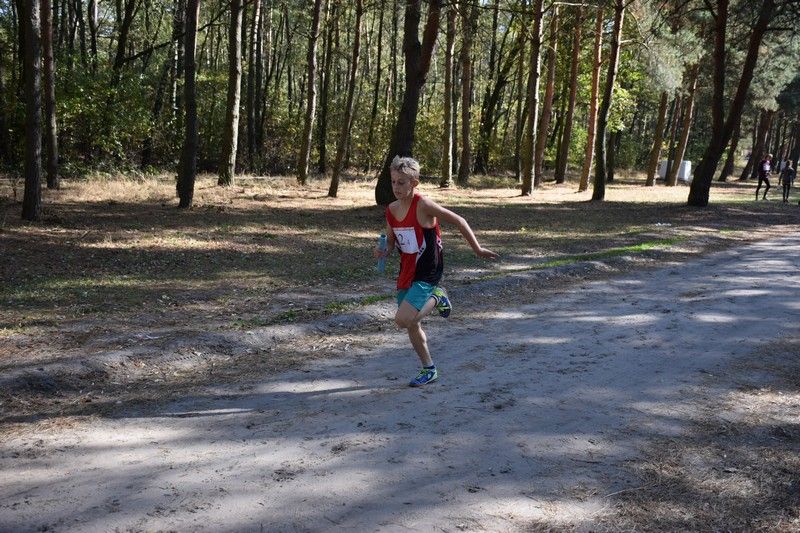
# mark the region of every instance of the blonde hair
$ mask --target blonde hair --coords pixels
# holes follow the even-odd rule
[[[419,181],[420,170],[420,166],[418,161],[410,157],[395,156],[390,165],[390,171],[404,176],[413,180]]]

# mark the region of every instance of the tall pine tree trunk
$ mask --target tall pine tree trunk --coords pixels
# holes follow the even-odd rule
[[[503,56],[503,51],[507,34],[504,35],[503,44],[499,49],[498,56],[499,67],[487,84],[481,108],[481,116],[478,135],[478,144],[476,152],[474,167],[475,172],[486,174],[489,169],[489,156],[491,141],[494,135],[501,116],[501,103],[503,92],[511,79],[511,71],[516,66],[524,48],[524,34],[520,32],[511,47],[510,51]],[[511,112],[507,114],[506,127],[508,125]],[[517,101],[522,100],[518,96]]]
[[[745,168],[739,180],[756,179],[759,169],[758,162],[766,156],[768,151],[767,146],[767,138],[773,122],[775,114],[775,110],[763,111],[762,117],[753,150],[752,150],[750,159],[752,163]]]
[[[526,59],[524,41],[523,39],[522,47],[518,55],[516,77],[516,100],[515,119],[514,142],[515,140],[513,161],[515,172],[515,178],[518,185],[522,186],[522,142],[525,129],[525,121],[527,113],[525,105],[526,99],[524,91],[524,68]]]
[[[363,0],[355,0],[356,18],[355,18],[353,47],[347,92],[346,103],[340,136],[338,140],[336,153],[328,196],[336,198],[338,191],[339,179],[343,164],[352,126],[353,114],[353,104],[358,73],[361,39],[361,30],[363,14]]]
[[[678,91],[676,90],[670,128],[670,135],[667,148],[667,161],[665,178],[670,174],[673,167],[675,152],[675,146],[682,103],[682,97]],[[665,184],[668,184],[665,179]]]
[[[538,120],[539,88],[541,62],[540,59],[543,10],[542,11],[543,0],[533,0],[531,27],[531,50],[529,60],[529,73],[527,87],[527,117],[521,150],[522,168],[522,174],[521,195],[528,196],[532,194],[534,173],[534,158]]]
[[[673,167],[667,177],[667,185],[673,186],[677,184],[677,179],[683,160],[688,142],[692,120],[699,68],[697,63],[690,68],[688,84],[689,83],[687,98],[685,106],[680,139],[675,154]]]
[[[47,187],[51,189],[58,189],[60,184],[58,162],[59,155],[57,129],[55,91],[55,69],[53,49],[52,7],[50,0],[41,0],[41,37],[43,61],[43,89],[45,118],[45,136]]]
[[[387,87],[386,110],[393,109],[398,99],[398,53],[397,46],[399,27],[399,22],[398,15],[400,7],[400,0],[393,0],[393,9],[391,10],[392,16],[391,20],[392,24],[392,30],[390,40],[390,82]]]
[[[250,169],[254,168],[254,161],[258,150],[256,130],[258,122],[258,110],[260,106],[257,100],[260,82],[257,73],[260,68],[260,50],[261,0],[253,0],[253,14],[250,23],[248,54],[248,67],[246,101],[247,161]],[[241,86],[241,55],[242,41],[240,28],[239,35],[239,86]],[[231,0],[240,2],[239,10],[242,11],[241,0]],[[238,110],[237,112],[237,130],[238,128]]]
[[[739,139],[741,134],[741,119],[737,123],[736,128],[732,137],[728,148],[728,152],[725,163],[718,179],[719,182],[726,182],[728,178],[732,175],[734,168]]]
[[[579,192],[587,190],[594,159],[594,146],[596,134],[600,70],[602,62],[602,47],[603,25],[604,17],[602,3],[597,9],[597,16],[595,24],[595,37],[593,49],[593,63],[591,83],[591,92],[589,106],[588,127],[583,166],[579,183]]]
[[[405,58],[405,89],[396,124],[392,136],[389,149],[376,185],[375,196],[377,205],[387,205],[395,199],[391,186],[391,179],[389,166],[394,156],[411,156],[414,142],[417,117],[421,92],[430,68],[435,43],[437,39],[442,0],[430,0],[422,44],[419,40],[419,23],[421,19],[421,0],[409,0],[406,4],[404,28],[403,47]]]
[[[137,0],[125,0],[123,9],[123,13],[121,13],[122,19],[118,20],[119,28],[115,57],[112,67],[113,74],[112,81],[112,85],[116,86],[121,81],[122,71],[124,65],[130,31],[136,11],[137,5]]]
[[[453,155],[454,142],[453,135],[453,60],[456,31],[456,22],[457,12],[456,7],[451,5],[447,11],[447,23],[445,49],[445,64],[443,118],[442,166],[441,170],[440,187],[446,188],[452,185]]]
[[[142,151],[141,163],[140,168],[145,169],[152,164],[154,143],[154,131],[158,125],[157,123],[160,116],[163,105],[165,90],[168,82],[168,78],[171,65],[171,59],[167,57],[162,66],[162,71],[156,89],[151,110],[151,127],[144,141]]]
[[[330,90],[331,70],[333,63],[334,52],[333,45],[334,30],[338,28],[338,2],[334,1],[329,7],[328,26],[326,33],[324,45],[324,60],[321,86],[318,137],[318,162],[317,166],[319,174],[325,174],[327,171],[327,140],[328,110]]]
[[[472,60],[472,43],[477,21],[478,11],[477,6],[462,2],[460,6],[462,17],[462,34],[463,32],[461,55],[462,82],[461,87],[462,92],[461,111],[461,129],[462,145],[457,179],[457,183],[462,186],[467,186],[472,166],[471,131],[471,106],[473,73]]]
[[[646,171],[646,186],[653,186],[655,183],[655,178],[663,144],[663,135],[666,119],[668,100],[668,91],[662,91],[660,100],[657,120],[655,128],[653,144],[649,156]]]
[[[96,74],[97,70],[98,54],[97,42],[98,32],[98,0],[88,0],[88,4],[87,9],[89,30],[91,63],[92,73]]]
[[[604,201],[607,176],[606,169],[606,132],[610,108],[612,103],[614,85],[616,78],[618,67],[625,7],[624,0],[615,0],[614,10],[615,14],[608,68],[603,97],[598,113],[597,128],[597,137],[595,141],[595,152],[596,163],[592,201]]]
[[[383,51],[385,8],[386,0],[381,0],[378,27],[376,61],[376,70],[372,101],[367,141],[367,146],[372,148],[378,112],[381,84],[383,77]],[[365,167],[365,171],[369,171],[372,159],[368,157]]]
[[[552,113],[552,107],[553,103],[558,39],[559,14],[558,5],[552,5],[553,12],[550,24],[550,36],[546,56],[547,75],[545,85],[545,92],[535,145],[534,168],[534,188],[538,188],[543,180],[543,167],[545,150]]]
[[[223,186],[232,186],[234,182],[237,155],[242,69],[242,0],[230,0],[231,17],[229,29],[228,54],[228,76],[226,108],[226,116],[223,133],[222,156],[220,162],[218,185]],[[252,106],[251,94],[248,87],[248,105]],[[248,120],[248,134],[252,131]],[[260,0],[256,0],[257,5]]]
[[[564,183],[568,162],[569,152],[577,91],[578,81],[578,75],[580,59],[580,50],[582,29],[583,11],[583,5],[580,5],[576,13],[570,72],[568,105],[564,123],[561,141],[559,148],[558,163],[555,173],[555,181],[559,184]]]
[[[41,216],[41,147],[41,61],[40,36],[40,6],[38,0],[28,0],[23,2],[20,25],[24,25],[24,41],[23,54],[24,58],[25,102],[25,149],[24,168],[25,182],[22,211],[22,219],[30,221],[38,221]]]
[[[498,55],[502,55],[502,47],[498,54],[497,38],[499,23],[499,0],[495,0],[492,7],[491,41],[488,68],[488,77],[481,110],[477,149],[474,160],[474,172],[486,174],[488,170],[489,144],[495,122],[495,109],[497,102],[494,98],[495,93],[499,98],[498,87],[501,82],[499,69],[495,66],[499,63]],[[511,28],[511,24],[509,23],[504,33],[503,44]],[[511,58],[507,58],[507,63],[512,62]],[[505,80],[503,86],[508,82],[507,75]]]
[[[179,208],[188,208],[192,206],[197,163],[198,141],[198,127],[196,89],[196,41],[200,4],[200,0],[186,0],[185,32],[184,39],[184,88],[185,120],[184,142],[182,151],[177,182],[177,192],[179,199]]]
[[[754,123],[750,137],[751,145],[751,153],[743,170],[739,178],[737,178],[741,181],[747,180],[751,173],[752,168],[756,164],[755,160],[757,156],[754,151],[761,131],[765,120],[765,113],[763,110],[758,112],[757,116],[754,121]]]
[[[304,125],[298,161],[298,181],[301,185],[305,185],[308,179],[312,141],[313,125],[316,107],[317,44],[319,33],[322,0],[314,0],[312,22],[309,37],[307,57],[306,102]]]

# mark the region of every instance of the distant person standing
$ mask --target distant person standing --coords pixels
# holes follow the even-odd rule
[[[782,174],[785,168],[788,161],[788,158],[784,159],[780,159],[778,164],[773,170],[774,173],[778,173],[779,175],[779,180],[780,182],[780,177]]]
[[[759,193],[762,183],[766,184],[763,194],[763,199],[766,200],[767,193],[770,188],[769,175],[771,171],[772,154],[767,154],[763,160],[759,163],[758,176],[758,183],[755,195],[755,199],[758,200]]]
[[[791,187],[796,176],[796,171],[793,167],[792,160],[787,160],[784,168],[779,179],[779,184],[782,184],[783,190],[783,202],[787,203]]]

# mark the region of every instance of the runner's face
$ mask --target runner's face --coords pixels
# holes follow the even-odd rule
[[[416,181],[402,174],[392,172],[391,180],[393,193],[398,200],[412,197],[414,188],[416,185]]]

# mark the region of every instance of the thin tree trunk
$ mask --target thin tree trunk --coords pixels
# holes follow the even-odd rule
[[[308,178],[312,141],[313,124],[316,106],[317,44],[319,33],[322,0],[314,0],[312,23],[310,32],[307,57],[306,104],[303,134],[301,144],[298,163],[298,181],[301,185],[305,185]]]
[[[443,145],[440,187],[446,188],[451,186],[452,182],[453,156],[454,141],[453,132],[453,71],[454,63],[453,59],[455,43],[457,9],[452,5],[448,7],[445,51],[445,70],[443,116]]]
[[[197,29],[199,17],[200,0],[186,0],[186,8],[184,45],[185,76],[184,87],[185,117],[185,133],[177,184],[177,191],[179,199],[179,208],[190,208],[192,204],[196,174],[198,143],[197,103],[196,98],[196,61],[195,56]]]
[[[508,34],[508,30],[503,38],[503,43],[498,52],[499,67],[487,85],[481,109],[481,115],[478,138],[478,143],[475,160],[475,172],[486,174],[489,169],[489,155],[491,142],[500,118],[499,108],[501,107],[503,92],[511,77],[511,71],[517,63],[517,58],[525,55],[521,53],[524,48],[524,34],[520,31],[510,50],[500,62],[503,53],[505,40]],[[521,100],[518,95],[517,101]]]
[[[666,177],[669,176],[674,165],[675,147],[677,132],[679,125],[679,120],[683,101],[680,93],[676,90],[674,101],[674,107],[671,119],[670,131],[670,135],[667,150],[667,160],[665,178],[665,183],[667,186]]]
[[[774,130],[775,130],[776,116],[780,121],[780,113],[776,112],[771,118],[770,126],[767,131],[766,139],[764,143],[763,151],[766,153],[772,154],[773,158],[773,168],[777,162],[775,158],[775,154],[770,148],[772,140],[775,135]],[[757,174],[754,174],[753,178],[757,177]]]
[[[797,138],[800,134],[800,125],[796,122],[793,128],[793,141],[789,152],[790,158],[794,163],[793,168],[797,169],[798,158],[800,158],[800,139]],[[800,117],[796,117],[795,120],[800,120]]]
[[[607,159],[607,183],[613,182],[616,168],[616,156],[619,145],[619,141],[621,137],[621,132],[615,131],[608,134]]]
[[[389,149],[376,185],[375,196],[377,205],[387,205],[395,199],[391,186],[389,166],[395,155],[411,156],[413,146],[420,95],[430,68],[434,46],[437,39],[442,0],[430,0],[422,43],[419,42],[419,22],[421,18],[421,0],[409,0],[406,5],[404,28],[403,50],[406,59],[405,64],[406,81],[403,99]]]
[[[605,137],[610,107],[612,103],[614,84],[617,75],[625,8],[624,0],[615,0],[615,14],[609,62],[603,99],[598,112],[597,135],[595,143],[596,155],[596,161],[594,185],[592,199],[594,201],[604,201],[606,178],[606,141]]]
[[[554,120],[551,118],[552,127],[547,139],[546,150],[555,150],[555,157],[553,171],[558,167],[558,159],[565,115],[568,102],[569,86],[569,79],[565,75],[560,90],[556,98],[554,96],[553,111]],[[558,103],[558,111],[555,110]]]
[[[257,156],[263,144],[263,106],[265,87],[265,75],[268,65],[265,65],[264,44],[265,22],[265,11],[264,0],[255,0],[261,5],[259,11],[259,22],[257,26],[255,39],[256,41],[254,63],[255,61],[255,91],[253,109],[255,133],[254,131],[256,154]],[[250,170],[255,172],[261,165],[257,165]]]
[[[747,180],[751,174],[753,167],[756,163],[755,159],[757,156],[755,153],[756,144],[763,126],[765,118],[765,113],[762,109],[758,114],[754,122],[753,130],[750,136],[751,144],[751,154],[739,178],[739,181]]]
[[[181,36],[184,34],[185,26],[185,15],[186,13],[185,0],[175,0],[173,6],[175,11],[173,21],[172,35],[173,47],[171,89],[173,117],[175,118],[176,133],[181,131],[182,118],[181,111],[183,107],[181,92],[178,90],[179,80],[185,76],[185,70],[184,53]]]
[[[256,74],[260,60],[258,49],[260,45],[258,38],[260,34],[261,16],[261,0],[253,0],[253,13],[250,22],[248,54],[248,65],[246,99],[247,162],[250,169],[254,168],[254,160],[257,152],[256,133],[258,100],[257,102],[258,82]],[[240,28],[239,35],[239,85],[241,85],[241,66],[242,32]],[[241,0],[230,0],[240,2],[240,11],[244,11],[241,5]],[[229,99],[230,97],[230,84],[229,86]]]
[[[542,8],[543,0],[533,0],[532,11],[531,31],[530,35],[532,40],[528,81],[527,88],[527,117],[521,155],[522,161],[522,174],[521,195],[528,196],[532,194],[534,174],[534,159],[538,118],[538,114],[540,70],[541,63],[540,59],[543,12]]]
[[[732,137],[730,143],[726,160],[722,170],[718,179],[721,182],[726,182],[733,172],[738,144],[741,133],[741,119],[737,123],[736,128]]]
[[[153,132],[158,125],[157,123],[160,116],[163,105],[165,89],[167,84],[171,63],[169,57],[163,64],[161,73],[155,93],[151,113],[151,127],[144,141],[143,145],[141,163],[141,168],[146,169],[152,162],[154,140],[153,136]]]
[[[121,81],[122,71],[125,62],[124,61],[128,44],[128,38],[133,21],[137,6],[137,0],[126,0],[124,6],[124,12],[122,20],[120,22],[120,30],[117,42],[116,53],[112,68],[113,72],[112,85],[116,85]]]
[[[524,103],[526,99],[524,91],[524,67],[526,58],[525,51],[524,41],[517,61],[516,84],[516,92],[515,129],[514,133],[515,137],[514,156],[514,160],[515,178],[518,185],[522,186],[522,159],[521,155],[522,147],[522,141],[525,128],[525,119],[527,114]]]
[[[546,55],[547,75],[545,85],[545,93],[535,146],[534,167],[534,188],[538,188],[543,180],[543,164],[548,132],[551,121],[555,79],[558,37],[559,15],[558,5],[552,5],[553,12],[550,24],[550,37]]]
[[[41,36],[43,63],[43,72],[45,123],[45,136],[47,185],[48,189],[58,189],[60,185],[58,162],[59,155],[57,129],[55,91],[55,67],[53,53],[52,8],[50,0],[41,0]]]
[[[331,71],[334,53],[333,46],[333,37],[335,26],[338,26],[338,18],[339,16],[337,12],[338,2],[334,1],[329,7],[328,27],[326,33],[324,48],[324,61],[321,88],[319,118],[318,141],[318,154],[319,158],[317,167],[320,174],[325,174],[327,171],[327,136],[328,108],[330,88]]]
[[[459,98],[459,84],[454,81],[460,78],[460,70],[458,61],[454,61],[452,105],[452,110],[451,114],[452,120],[453,152],[452,151],[453,173],[456,174],[458,170],[459,156],[458,146],[459,144],[458,110]]]
[[[16,37],[14,45],[13,61],[12,66],[12,86],[17,95],[21,100],[24,96],[25,74],[26,32],[26,14],[25,0],[13,0],[11,3],[11,12],[13,25],[16,29]]]
[[[352,125],[353,115],[353,103],[358,73],[358,68],[360,55],[362,19],[364,10],[363,5],[363,0],[355,0],[356,18],[355,17],[353,47],[345,108],[341,131],[337,145],[337,149],[328,196],[336,198],[338,191],[339,179]]]
[[[682,164],[688,142],[691,126],[694,107],[694,101],[696,94],[698,73],[700,64],[696,64],[691,67],[688,81],[689,85],[682,126],[681,135],[677,149],[676,149],[673,168],[667,177],[667,185],[672,186],[676,185],[679,171]]]
[[[378,111],[381,83],[383,76],[383,56],[384,24],[385,4],[386,0],[381,0],[378,26],[377,45],[376,71],[374,85],[371,111],[370,115],[368,136],[367,141],[367,146],[372,148]],[[368,156],[365,168],[368,171],[371,167],[371,158]]]
[[[559,149],[558,164],[555,173],[555,180],[557,184],[562,184],[565,180],[565,176],[568,164],[569,152],[577,91],[580,56],[581,35],[582,31],[583,11],[583,4],[578,9],[576,15],[574,31],[569,83],[570,85],[567,110],[564,122],[562,137]]]
[[[286,90],[289,113],[293,114],[294,100],[293,92],[294,84],[294,75],[293,62],[289,57],[290,52],[292,49],[293,34],[290,28],[289,21],[289,8],[288,4],[284,4],[284,14],[286,37],[286,47],[285,51],[286,57]]]
[[[488,167],[488,156],[489,140],[494,119],[494,109],[488,109],[491,104],[490,98],[499,81],[499,72],[497,72],[498,54],[497,37],[499,22],[499,0],[494,0],[492,8],[492,24],[490,33],[491,39],[486,87],[481,110],[478,138],[478,144],[474,161],[474,169],[476,173],[486,174]],[[503,43],[511,28],[509,23],[504,34]]]
[[[783,137],[783,131],[785,122],[783,113],[779,112],[777,116],[777,122],[774,128],[774,134],[772,135],[771,144],[767,146],[772,146],[771,152],[774,156],[774,161],[780,163],[783,159],[781,149],[781,145]],[[779,165],[774,165],[779,168]]]
[[[594,154],[594,146],[596,134],[600,72],[602,61],[602,46],[603,24],[604,18],[602,5],[598,7],[595,25],[595,38],[593,50],[593,63],[589,109],[587,137],[584,159],[578,190],[581,192],[588,189],[589,177],[592,169]]]
[[[232,186],[234,182],[236,167],[238,139],[242,68],[242,21],[243,15],[242,0],[230,0],[231,18],[229,30],[228,55],[228,75],[226,116],[223,133],[223,139],[221,163],[218,180],[218,186]],[[248,109],[252,109],[252,104],[250,88],[248,86]],[[252,131],[248,123],[248,134]]]
[[[0,163],[8,163],[10,160],[10,142],[8,128],[8,121],[7,112],[4,106],[0,105]],[[7,90],[5,64],[0,60],[0,94],[5,94]],[[4,44],[0,42],[0,57],[4,57],[6,52]],[[12,69],[13,71],[13,62]]]
[[[740,180],[755,179],[759,171],[758,163],[768,153],[767,142],[767,137],[770,130],[776,113],[774,110],[764,112],[763,117],[754,148],[751,154],[752,165],[750,165],[750,169],[745,169],[748,173],[743,173]]]
[[[655,183],[655,178],[663,144],[663,134],[666,121],[666,117],[668,101],[668,91],[662,91],[659,105],[658,116],[655,128],[653,144],[649,154],[646,172],[646,181],[645,186],[653,186]]]
[[[392,11],[392,31],[390,41],[391,45],[390,52],[390,76],[389,93],[387,96],[387,112],[391,102],[392,106],[396,103],[398,96],[398,53],[397,46],[399,27],[399,21],[398,17],[399,7],[399,0],[394,0],[394,5]]]
[[[70,0],[64,0],[64,9],[67,15],[66,25],[67,39],[67,56],[66,60],[70,73],[73,69],[73,60],[75,57],[74,43],[75,44],[76,23],[75,8],[74,2]],[[117,14],[119,19],[121,11],[118,6]]]
[[[86,35],[86,30],[82,7],[82,0],[75,0],[75,13],[79,39],[81,64],[86,67],[88,63],[87,58]]]
[[[475,5],[470,6],[467,2],[462,2],[460,6],[462,17],[462,28],[463,36],[462,40],[461,59],[462,78],[461,95],[461,129],[462,145],[457,179],[457,183],[461,186],[466,186],[468,183],[472,165],[471,134],[471,108],[472,86],[472,42],[477,23],[478,9]]]
[[[92,73],[96,75],[97,69],[97,65],[98,59],[97,55],[98,19],[98,4],[97,0],[89,0],[87,8],[89,30],[91,63]]]
[[[25,182],[22,211],[22,219],[30,221],[38,221],[41,216],[41,170],[41,68],[40,33],[40,8],[39,1],[24,1],[20,23],[24,25],[24,47],[25,111],[25,151],[24,168]]]

